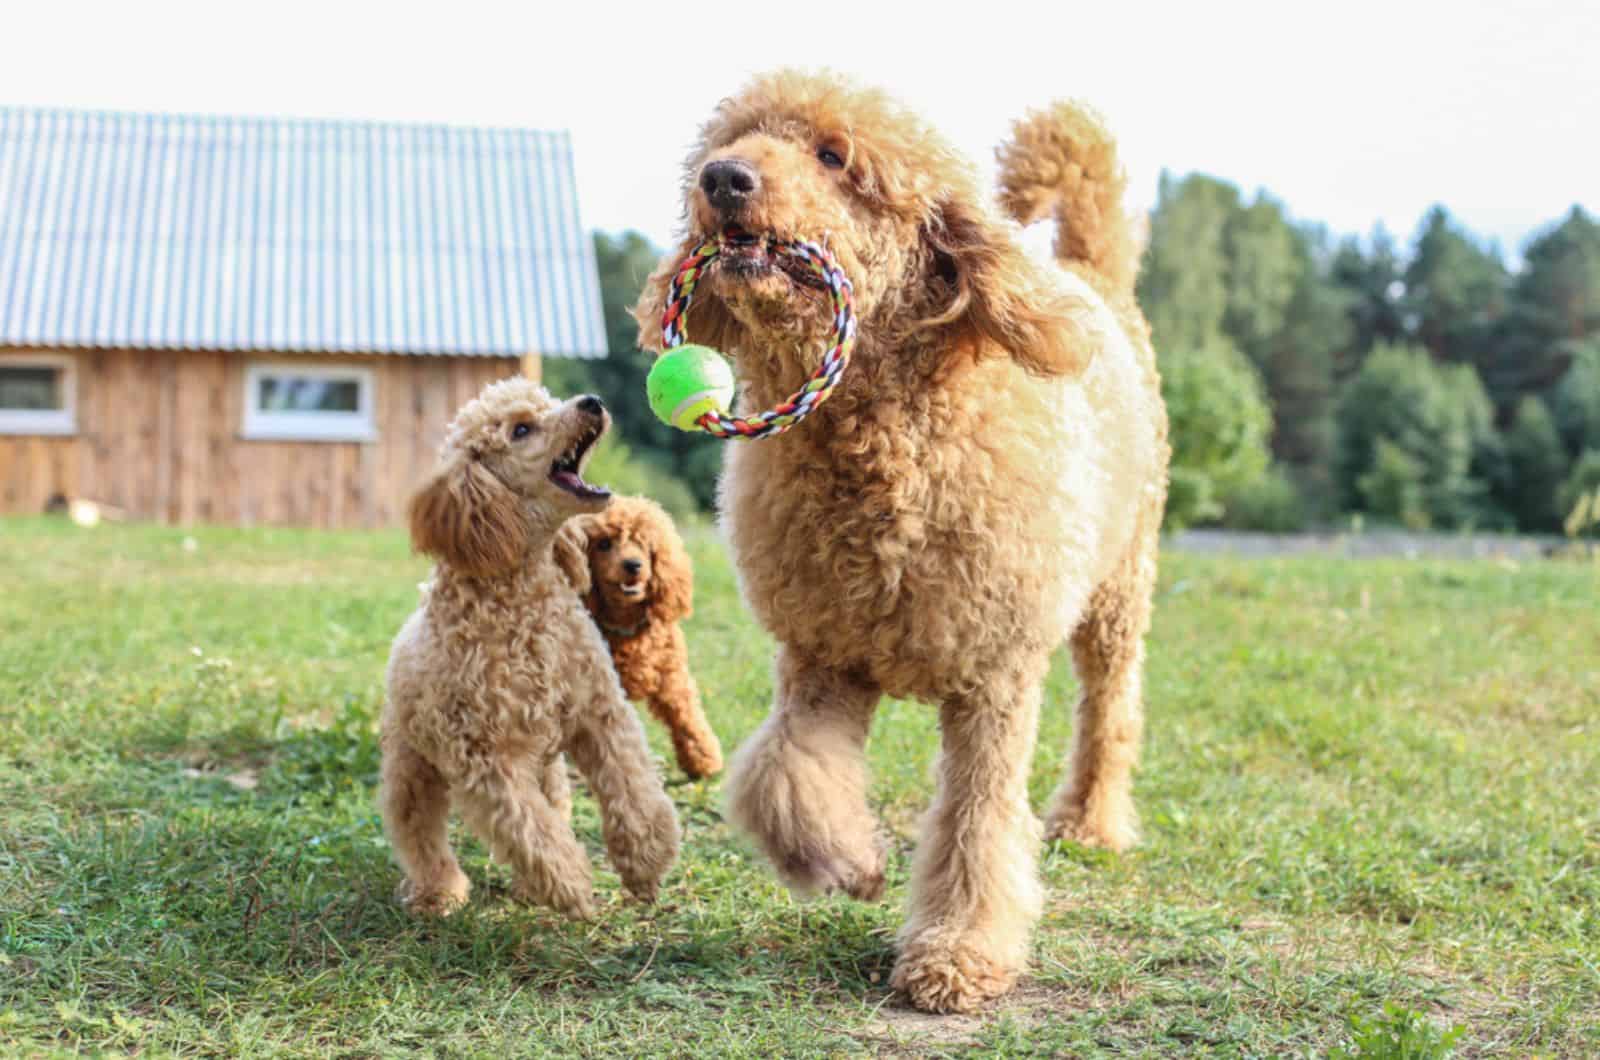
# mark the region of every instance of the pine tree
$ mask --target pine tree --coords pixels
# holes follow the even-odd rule
[[[1345,296],[1348,328],[1346,341],[1336,352],[1335,376],[1340,381],[1347,380],[1359,370],[1366,355],[1378,342],[1399,342],[1407,335],[1401,296],[1404,290],[1402,265],[1392,239],[1381,225],[1375,228],[1365,247],[1359,239],[1351,236],[1341,241],[1329,267],[1329,279]]]
[[[1349,344],[1349,294],[1330,281],[1326,236],[1319,229],[1295,229],[1295,254],[1300,263],[1295,288],[1270,343],[1264,373],[1275,416],[1272,452],[1291,471],[1302,493],[1318,507],[1333,509],[1335,492],[1334,468],[1337,431],[1335,420],[1339,350]]]
[[[1233,211],[1224,229],[1224,245],[1227,264],[1227,299],[1223,328],[1237,346],[1253,360],[1272,386],[1269,363],[1281,345],[1275,341],[1282,333],[1289,306],[1300,287],[1302,276],[1308,265],[1301,236],[1288,221],[1281,206],[1262,193],[1249,206]]]
[[[1503,487],[1503,502],[1515,517],[1519,528],[1529,531],[1549,531],[1558,529],[1563,512],[1558,510],[1559,497],[1567,476],[1568,458],[1549,411],[1539,398],[1524,397],[1517,407],[1515,417],[1505,436],[1507,474]]]
[[[1424,219],[1405,276],[1405,308],[1413,319],[1415,337],[1437,360],[1453,363],[1469,363],[1481,366],[1488,356],[1497,324],[1506,313],[1508,278],[1497,253],[1480,246],[1465,230],[1456,225],[1443,206],[1435,206]]]
[[[1557,382],[1569,368],[1578,343],[1600,332],[1600,226],[1579,207],[1574,207],[1563,221],[1533,239],[1525,250],[1524,266],[1517,277],[1509,313],[1497,335],[1494,356],[1484,374],[1498,400],[1506,404],[1522,394],[1541,392]]]
[[[1223,238],[1229,219],[1238,207],[1238,191],[1229,184],[1198,174],[1177,180],[1164,173],[1160,181],[1157,205],[1151,217],[1150,236],[1138,283],[1138,296],[1150,322],[1156,348],[1200,349],[1220,337],[1228,300],[1227,283],[1228,265]]]

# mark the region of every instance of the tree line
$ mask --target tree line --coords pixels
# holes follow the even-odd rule
[[[1413,528],[1554,531],[1583,494],[1600,487],[1600,225],[1578,206],[1531,237],[1515,268],[1438,205],[1427,213],[1409,247],[1401,248],[1380,227],[1368,238],[1332,239],[1324,226],[1293,221],[1281,203],[1263,191],[1248,200],[1235,186],[1205,175],[1162,178],[1138,289],[1160,359],[1173,427],[1174,461],[1170,524],[1219,523],[1241,527],[1293,530],[1356,512]]]
[[[1231,183],[1199,174],[1161,179],[1137,291],[1152,328],[1171,420],[1174,455],[1168,524],[1290,530],[1331,523],[1352,513],[1413,528],[1555,531],[1582,496],[1600,488],[1600,225],[1578,206],[1531,237],[1514,267],[1438,205],[1429,212],[1404,248],[1380,227],[1367,237],[1333,238],[1325,226],[1296,220],[1264,190],[1248,197]],[[643,235],[595,235],[610,356],[601,362],[552,361],[546,366],[553,388],[597,390],[616,409],[624,455],[613,458],[679,510],[712,506],[721,443],[657,423],[645,404],[643,380],[651,358],[635,346],[636,326],[627,312],[660,253]]]

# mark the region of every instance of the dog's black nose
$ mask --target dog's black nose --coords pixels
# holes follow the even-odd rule
[[[586,395],[579,399],[577,406],[580,410],[588,414],[595,415],[601,414],[605,409],[603,402],[596,395]]]
[[[628,559],[623,561],[622,566],[624,571],[628,574],[633,575],[639,573],[642,567],[641,561],[634,559]]]
[[[758,171],[749,163],[739,159],[723,159],[708,163],[703,167],[700,178],[700,185],[713,207],[723,211],[735,211],[746,204],[761,186]]]

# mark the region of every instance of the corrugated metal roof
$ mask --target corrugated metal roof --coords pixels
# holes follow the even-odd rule
[[[579,224],[570,139],[565,133],[351,122],[146,115],[0,107],[0,344],[404,353],[604,355],[605,339],[592,243]]]

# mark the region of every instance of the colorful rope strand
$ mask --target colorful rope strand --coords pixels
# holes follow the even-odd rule
[[[849,362],[856,340],[856,322],[851,284],[832,255],[819,244],[803,241],[774,242],[771,250],[798,258],[828,286],[834,312],[835,341],[818,368],[799,390],[773,408],[743,419],[709,411],[696,421],[703,430],[719,438],[759,439],[786,432],[822,404],[835,388]],[[722,249],[720,240],[710,239],[699,245],[682,263],[670,283],[662,324],[664,350],[683,344],[687,338],[684,319],[697,284],[704,271],[715,262]]]

